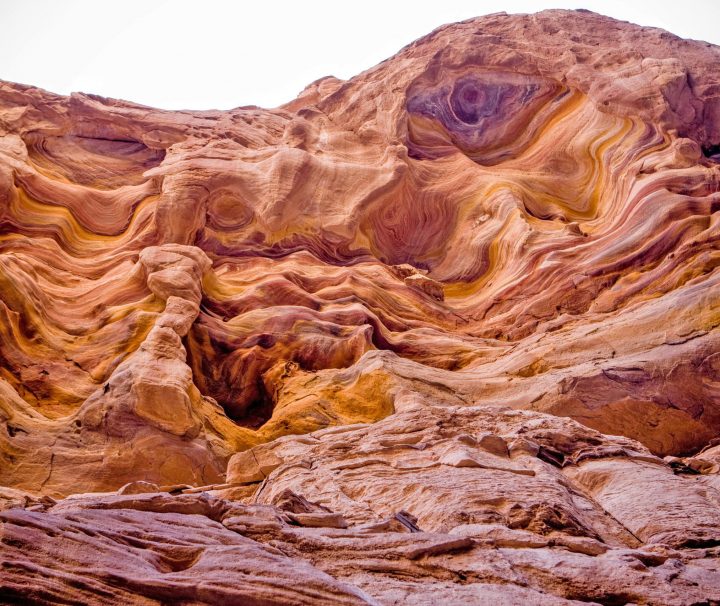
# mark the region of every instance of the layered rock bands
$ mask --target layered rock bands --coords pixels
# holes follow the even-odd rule
[[[19,84],[0,85],[0,486],[0,603],[75,604],[720,604],[720,101],[720,48],[584,12],[549,11],[533,15],[494,15],[440,28],[350,81],[324,78],[278,109],[247,107],[226,111],[164,111],[82,93],[64,97]]]

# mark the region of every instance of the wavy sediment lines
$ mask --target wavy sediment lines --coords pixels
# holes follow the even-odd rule
[[[299,253],[277,260],[244,259],[219,266],[206,284],[204,309],[189,336],[189,352],[197,382],[218,399],[232,416],[242,420],[244,408],[249,405],[267,406],[268,391],[262,376],[279,362],[289,362],[307,371],[349,367],[366,352],[375,349],[387,349],[422,362],[443,367],[457,367],[463,364],[463,357],[478,357],[478,340],[447,333],[457,322],[457,316],[438,303],[429,303],[426,295],[409,286],[398,288],[396,276],[386,268],[370,263],[355,264],[350,268],[331,268],[306,253]],[[425,345],[426,339],[433,339],[437,344],[429,351]]]
[[[146,200],[159,192],[154,182],[150,181],[138,186],[130,186],[109,191],[97,190],[89,188],[60,184],[48,180],[31,178],[24,180],[18,179],[18,183],[27,197],[37,205],[55,205],[61,208],[66,208],[84,231],[93,233],[102,241],[106,237],[116,236],[127,229],[132,221],[134,213]],[[47,209],[40,208],[39,213],[47,212]],[[23,205],[28,206],[27,200]]]
[[[322,78],[282,108],[200,112],[168,112],[80,94],[65,97],[0,81],[0,561],[0,595],[19,602],[134,603],[402,604],[428,606],[439,603],[652,604],[678,606],[720,599],[720,445],[720,75],[720,49],[582,12],[553,11],[531,16],[494,15],[441,28],[349,82]]]
[[[720,137],[699,115],[713,112],[713,77],[694,71],[695,93],[687,88],[687,70],[698,70],[710,48],[671,47],[680,59],[644,61],[648,54],[668,55],[668,41],[658,43],[651,30],[634,30],[633,54],[607,54],[581,15],[565,27],[580,34],[572,49],[546,50],[548,33],[530,18],[520,34],[498,16],[441,29],[377,67],[345,83],[330,79],[313,84],[294,101],[274,110],[241,108],[227,112],[167,112],[81,95],[65,98],[7,83],[0,88],[0,409],[9,429],[0,439],[5,484],[62,495],[72,491],[112,489],[139,478],[163,484],[215,482],[233,453],[282,436],[337,425],[377,421],[393,412],[396,399],[411,392],[440,404],[509,406],[568,415],[604,432],[637,438],[658,454],[696,451],[720,431],[718,345],[720,165],[708,154]]]
[[[41,173],[53,180],[73,184],[78,184],[101,190],[111,190],[132,185],[140,185],[146,182],[143,172],[161,164],[165,155],[164,151],[151,149],[136,141],[127,141],[77,136],[47,137],[30,132],[23,137],[28,150],[29,163]]]
[[[148,293],[143,283],[128,276],[144,233],[151,226],[152,206],[157,197],[147,197],[137,207],[134,219],[125,231],[112,236],[94,233],[92,223],[82,225],[68,207],[37,203],[19,188],[5,212],[6,224],[12,223],[15,237],[0,240],[3,286],[3,304],[10,315],[19,314],[14,328],[0,347],[5,360],[22,351],[23,364],[16,360],[7,370],[14,371],[27,397],[52,418],[70,412],[94,391],[123,356],[135,349],[152,324],[152,317],[147,313],[162,311],[156,302],[146,301]],[[44,360],[54,360],[54,369],[43,367]],[[21,377],[32,370],[38,376],[33,379]],[[37,347],[43,347],[46,353],[38,355]],[[58,390],[64,392],[64,397],[58,397]]]
[[[121,221],[120,232],[111,234],[95,233],[92,221],[98,221],[97,213],[86,223],[81,221],[68,207],[40,202],[30,197],[20,188],[16,200],[8,206],[9,214],[14,219],[13,223],[16,233],[25,234],[31,237],[35,235],[54,238],[59,241],[64,250],[76,257],[113,251],[118,245],[135,243],[141,238],[142,232],[148,228],[153,210],[147,208],[157,200],[157,196],[147,196],[133,209],[134,213]],[[116,217],[111,220],[115,223]]]
[[[667,181],[664,177],[644,178],[656,183],[639,188],[634,180],[623,175],[615,179],[613,187],[605,187],[612,197],[601,201],[601,217],[572,227],[559,226],[551,236],[543,238],[543,234],[533,238],[531,251],[524,256],[529,257],[525,266],[520,262],[520,271],[516,265],[518,255],[507,257],[516,277],[515,290],[522,290],[525,308],[534,295],[541,295],[537,303],[540,308],[547,299],[554,296],[548,289],[552,287],[572,293],[581,282],[589,300],[571,302],[569,309],[547,309],[544,314],[556,315],[557,311],[582,312],[630,266],[641,272],[658,263],[671,248],[678,245],[681,238],[692,238],[698,235],[697,227],[708,221],[697,215],[700,205],[707,213],[710,202],[688,205],[686,196],[667,194]],[[512,283],[497,296],[503,308],[513,297]],[[533,271],[538,279],[529,281],[523,278]],[[513,322],[517,331],[519,322],[516,316]],[[706,169],[699,168],[699,172],[707,177]],[[563,297],[554,304],[564,304]],[[488,296],[488,289],[483,289],[484,296]],[[565,233],[558,237],[561,228]],[[577,297],[580,293],[574,291],[573,296]],[[484,311],[486,322],[488,312]],[[572,287],[567,281],[572,279]],[[562,238],[567,244],[563,247]]]
[[[458,298],[456,305],[468,313],[486,319],[495,298],[505,305],[512,300],[512,289],[522,289],[524,307],[535,292],[548,294],[547,287],[561,279],[562,274],[571,275],[578,273],[578,260],[583,250],[595,251],[595,226],[612,224],[614,211],[622,207],[633,178],[626,176],[633,169],[627,165],[628,148],[633,149],[643,132],[642,127],[631,122],[599,114],[586,100],[552,127],[541,131],[535,143],[520,157],[495,166],[475,178],[488,184],[477,197],[486,201],[481,210],[473,209],[477,219],[468,227],[456,231],[460,234],[479,232],[472,243],[483,251],[469,258],[484,259],[481,275],[447,285],[446,296]],[[542,264],[561,255],[572,257],[572,263],[555,262],[553,269],[543,271]],[[458,269],[454,259],[438,266],[437,275],[446,266]],[[527,281],[530,274],[538,275],[539,280]],[[483,232],[495,231],[484,238]],[[578,124],[584,125],[578,133]]]

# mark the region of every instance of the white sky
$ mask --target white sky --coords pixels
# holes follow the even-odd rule
[[[511,0],[375,0],[297,1],[147,0],[0,0],[0,79],[31,84],[62,94],[79,91],[120,98],[168,109],[225,109],[250,104],[272,107],[293,99],[307,84],[327,74],[346,79],[390,57],[403,46],[443,24],[494,12],[525,13],[551,8],[585,8],[628,21],[663,28],[681,36],[720,44],[720,0],[668,0],[641,1],[585,0],[575,1]]]

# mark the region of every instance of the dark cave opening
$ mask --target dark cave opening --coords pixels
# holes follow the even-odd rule
[[[227,364],[226,362],[236,351],[225,344],[208,339],[206,335],[198,335],[192,330],[183,340],[187,355],[187,362],[192,371],[194,383],[202,395],[213,399],[222,409],[227,417],[237,425],[250,429],[257,430],[271,418],[275,405],[275,400],[263,378],[262,365],[250,364]]]
[[[240,409],[237,408],[235,403],[231,401],[219,402],[228,417],[234,422],[239,425],[250,429],[257,430],[271,418],[275,404],[274,400],[264,384],[262,377],[258,376],[255,380],[257,393],[255,397],[252,399]]]
[[[716,144],[702,147],[702,152],[705,157],[712,160],[716,162],[720,162],[720,144]]]

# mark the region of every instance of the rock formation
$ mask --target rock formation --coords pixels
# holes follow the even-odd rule
[[[350,81],[322,78],[279,109],[244,107],[228,111],[164,111],[80,93],[67,97],[4,81],[0,89],[0,486],[0,603],[67,604],[716,604],[720,596],[720,48],[581,11],[548,11],[534,15],[496,14],[440,28]]]

